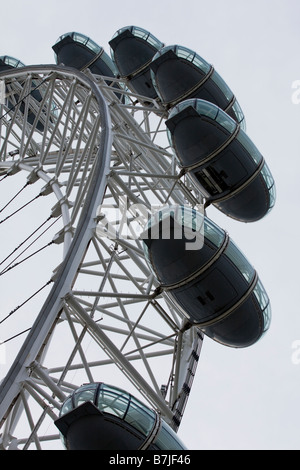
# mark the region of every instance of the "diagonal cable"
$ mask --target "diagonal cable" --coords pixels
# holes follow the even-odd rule
[[[36,229],[24,240],[8,255],[0,262],[0,266],[7,260],[36,233],[54,216],[51,215]],[[51,223],[43,232],[39,235],[17,256],[8,264],[4,270],[5,270],[15,261],[26,251],[40,238],[58,221],[61,216],[60,216]],[[3,271],[1,271],[0,274],[1,275]]]

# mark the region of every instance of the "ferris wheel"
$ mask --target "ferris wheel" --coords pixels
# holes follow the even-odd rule
[[[250,173],[231,188],[225,176],[226,187],[207,166],[200,169],[197,161],[185,162],[174,153],[174,146],[184,153],[180,123],[200,113],[227,137],[206,157],[206,163],[240,138],[238,145],[251,153],[252,147],[243,130],[244,117],[234,97],[220,85],[222,80],[206,62],[185,48],[167,48],[142,28],[130,27],[118,31],[111,42],[113,60],[93,41],[80,33],[66,33],[53,45],[58,65],[27,66],[7,56],[0,59],[0,85],[4,91],[0,105],[0,187],[2,198],[0,226],[4,231],[0,265],[0,280],[3,284],[1,327],[1,340],[6,349],[7,371],[0,384],[1,449],[60,449],[62,433],[67,449],[77,445],[79,432],[81,446],[96,446],[87,430],[96,416],[102,419],[99,432],[119,436],[114,449],[123,442],[116,429],[126,429],[134,441],[129,448],[184,448],[176,437],[192,386],[205,334],[230,346],[241,347],[251,345],[268,329],[270,315],[269,300],[255,271],[225,233],[206,217],[204,204],[212,203],[229,215],[239,218],[240,196],[248,197],[250,185],[262,185],[263,205],[260,201],[243,215],[257,220],[268,212],[274,203],[274,183],[267,167],[254,149]],[[206,284],[203,293],[195,293],[201,312],[194,315],[194,302],[185,309],[186,294],[197,287],[199,279],[209,279],[210,268],[225,259],[240,276],[232,299],[227,289],[226,306]],[[173,255],[169,258],[169,237],[161,237],[162,220],[171,221],[171,228],[184,226],[201,236],[203,250],[177,251],[188,238],[173,237]],[[193,73],[187,81],[188,91],[179,84],[173,97],[171,83],[164,89],[166,64],[171,59],[171,70],[178,57]],[[197,96],[210,83],[219,90],[220,108]],[[246,315],[247,333],[238,331],[239,340],[233,335],[231,323]],[[220,275],[216,281],[221,296],[225,293]],[[201,251],[206,258],[202,265],[195,254]],[[115,426],[109,431],[103,419]],[[88,435],[88,443],[82,441],[82,434]]]

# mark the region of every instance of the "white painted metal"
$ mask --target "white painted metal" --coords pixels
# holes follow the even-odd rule
[[[155,101],[148,107],[139,104],[138,97],[127,90],[119,80],[114,81],[123,91],[106,85],[105,78],[56,66],[32,66],[0,74],[0,80],[4,80],[10,107],[1,104],[0,131],[0,177],[12,178],[20,172],[27,171],[31,182],[44,179],[43,195],[55,195],[57,202],[51,211],[54,217],[62,214],[62,227],[54,238],[55,244],[64,243],[64,249],[50,278],[52,287],[37,313],[35,321],[7,375],[0,384],[1,448],[39,449],[60,447],[59,436],[53,423],[64,398],[84,382],[103,381],[125,389],[149,402],[176,430],[179,426],[195,373],[203,338],[199,330],[189,325],[169,299],[164,297],[146,262],[139,235],[148,216],[156,208],[168,204],[188,204],[194,207],[202,201],[192,182],[182,174],[167,142],[164,121],[167,116],[164,108]],[[31,93],[33,87],[41,92],[41,100],[36,102]]]

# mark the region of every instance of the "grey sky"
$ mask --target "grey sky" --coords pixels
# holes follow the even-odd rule
[[[300,364],[292,363],[293,343],[300,339],[299,280],[298,266],[300,262],[299,250],[295,243],[299,240],[299,209],[296,195],[300,171],[300,105],[292,102],[293,83],[300,78],[299,46],[300,42],[299,16],[300,4],[298,0],[209,0],[153,0],[149,2],[135,0],[106,2],[99,0],[67,0],[31,1],[16,0],[1,4],[0,55],[12,55],[27,64],[54,63],[52,46],[60,34],[70,31],[77,31],[89,36],[109,52],[108,42],[118,28],[128,25],[138,25],[150,31],[167,45],[176,44],[189,47],[213,65],[234,92],[245,114],[248,134],[265,158],[275,179],[277,190],[277,203],[272,212],[262,221],[252,224],[243,224],[230,220],[212,208],[207,215],[229,232],[231,236],[257,270],[271,300],[273,316],[270,330],[264,338],[251,349],[234,350],[221,346],[207,338],[204,344],[195,381],[179,434],[190,449],[299,449],[299,424]]]

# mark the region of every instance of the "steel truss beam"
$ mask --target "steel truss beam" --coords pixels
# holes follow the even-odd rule
[[[63,244],[62,254],[50,276],[52,287],[37,312],[36,318],[20,350],[0,386],[0,420],[2,427],[1,448],[43,448],[60,445],[54,443],[59,437],[53,422],[65,397],[84,382],[103,381],[128,389],[148,402],[177,430],[180,424],[192,384],[201,349],[203,337],[198,329],[190,327],[170,299],[163,296],[145,260],[141,242],[138,235],[152,210],[166,204],[201,204],[202,199],[190,180],[183,175],[167,142],[164,121],[167,112],[154,100],[152,108],[138,105],[138,97],[125,88],[126,101],[119,99],[113,86],[106,86],[105,77],[95,77],[88,71],[84,74],[71,69],[51,65],[26,67],[0,74],[6,88],[7,105],[0,105],[0,177],[11,177],[25,171],[31,184],[42,179],[45,183],[41,194],[55,196],[57,202],[51,210],[52,217],[62,216],[62,228],[54,237],[55,244]],[[40,101],[31,96],[33,88],[41,93]]]

